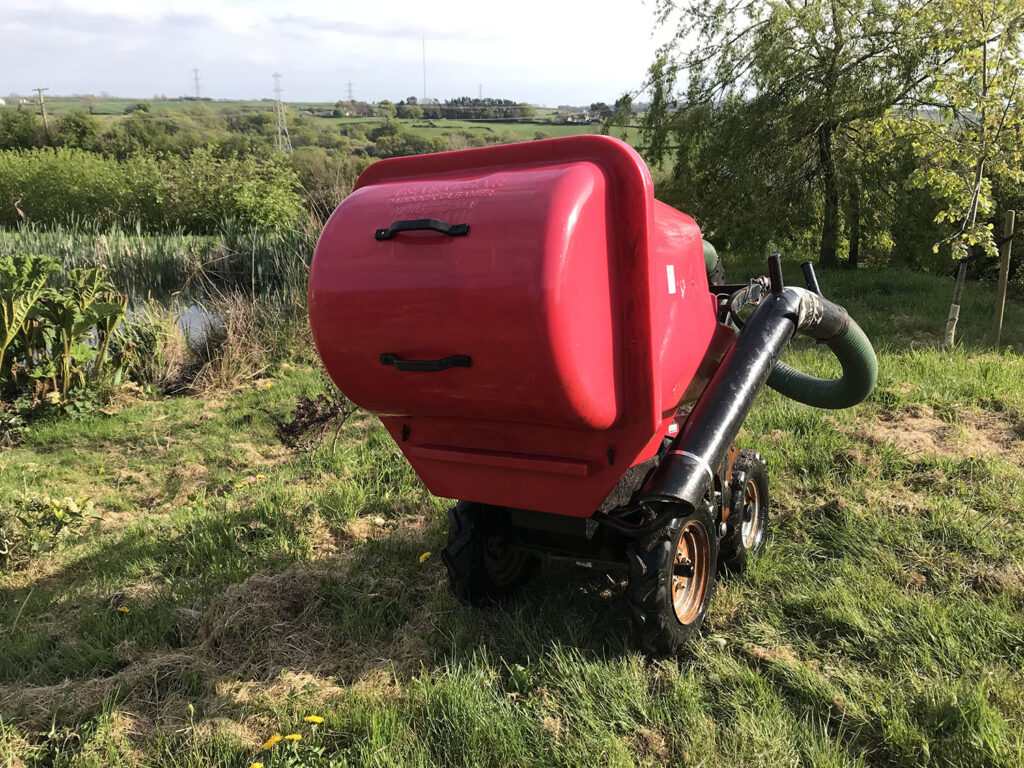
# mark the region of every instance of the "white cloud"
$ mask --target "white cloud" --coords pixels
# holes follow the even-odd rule
[[[47,3],[9,0],[0,20],[0,92],[23,92],[37,85],[49,85],[52,93],[101,92],[138,96],[189,93],[191,67],[201,68],[205,94],[220,98],[270,96],[272,71],[284,74],[285,98],[295,100],[331,100],[341,97],[350,78],[359,99],[375,100],[422,94],[422,36],[426,38],[428,95],[439,98],[476,94],[479,83],[487,95],[554,105],[612,99],[641,83],[663,33],[652,39],[653,8],[639,0],[544,1],[523,0],[503,8],[476,0],[354,2],[203,0],[151,0],[145,3],[110,0],[69,0]]]

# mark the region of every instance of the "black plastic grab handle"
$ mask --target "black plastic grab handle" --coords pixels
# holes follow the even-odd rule
[[[450,224],[439,219],[427,218],[426,219],[402,220],[393,222],[389,228],[375,230],[375,239],[379,241],[389,240],[397,233],[401,232],[430,230],[454,237],[467,235],[469,231],[469,224]]]
[[[394,365],[397,370],[402,371],[436,372],[455,367],[472,368],[472,361],[469,356],[461,355],[454,355],[436,360],[405,360],[393,353],[384,353],[380,355],[380,360],[383,365]]]

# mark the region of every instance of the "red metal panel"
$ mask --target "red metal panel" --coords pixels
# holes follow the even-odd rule
[[[624,143],[608,137],[583,136],[381,161],[369,167],[326,225],[314,256],[309,287],[310,318],[318,351],[335,382],[354,402],[378,414],[430,490],[439,495],[579,516],[590,515],[628,466],[652,456],[706,351],[715,326],[713,303],[708,295],[698,228],[690,218],[654,201],[650,176],[638,155]],[[404,232],[380,242],[373,233],[395,221],[428,218],[469,225],[469,234],[453,238],[436,232]],[[435,360],[455,355],[471,357],[472,365],[431,372],[404,371],[380,362],[381,353],[407,360]]]

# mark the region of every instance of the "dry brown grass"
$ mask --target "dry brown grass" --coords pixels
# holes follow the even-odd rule
[[[361,692],[389,695],[430,660],[430,652],[421,638],[435,619],[426,607],[419,610],[380,647],[367,647],[321,614],[326,598],[349,577],[357,544],[382,529],[376,520],[368,527],[353,526],[333,554],[326,553],[312,564],[297,563],[276,574],[258,573],[217,595],[202,612],[179,607],[175,629],[178,651],[142,652],[130,643],[117,649],[124,667],[115,674],[42,686],[9,685],[0,687],[0,712],[16,713],[20,721],[43,727],[57,713],[75,720],[86,718],[115,695],[142,735],[156,727],[179,727],[190,717],[189,704],[214,727],[217,717],[235,712],[240,705],[257,701],[269,704],[299,692],[312,702],[325,702],[344,693],[350,685]],[[363,591],[409,587],[384,583],[364,570],[351,576]],[[389,535],[421,540],[427,529],[425,520],[414,519]],[[413,588],[424,595],[441,586],[438,579],[425,578],[420,573]],[[238,737],[248,745],[266,728],[241,729]]]
[[[912,405],[893,412],[883,412],[876,421],[864,425],[858,431],[857,436],[870,444],[890,443],[909,457],[961,457],[991,454],[1015,458],[1019,461],[1023,452],[1020,434],[1012,425],[995,414],[972,410],[965,410],[958,414],[958,424],[941,419],[930,407],[923,405]]]

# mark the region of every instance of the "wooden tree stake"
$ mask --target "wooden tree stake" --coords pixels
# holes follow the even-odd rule
[[[1002,239],[1000,247],[1000,267],[996,298],[996,304],[994,320],[989,339],[998,350],[1000,342],[1008,283],[1012,242],[1015,220],[1015,210],[1005,211],[1004,217]]]

